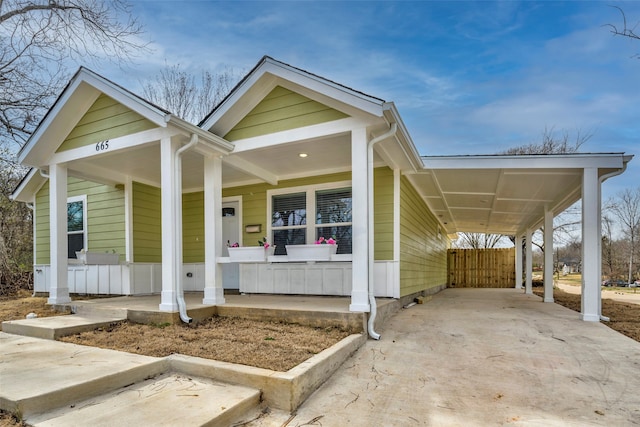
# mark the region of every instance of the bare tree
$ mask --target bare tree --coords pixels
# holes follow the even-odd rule
[[[193,74],[181,69],[180,63],[175,65],[166,65],[154,79],[143,84],[143,96],[148,100],[170,111],[183,119],[196,123],[202,119],[227,95],[239,78],[239,74],[230,69],[226,69],[222,72],[214,74],[208,71],[202,71],[199,79]]]
[[[549,129],[545,127],[540,143],[534,143],[511,148],[506,150],[500,154],[514,155],[549,154],[565,154],[578,152],[581,146],[589,140],[594,135],[591,132],[584,134],[577,130],[576,137],[572,140],[568,131],[556,132],[553,127]]]
[[[9,155],[25,142],[69,77],[67,70],[70,60],[94,61],[105,60],[118,62],[132,58],[147,46],[139,38],[143,27],[131,16],[130,6],[123,0],[0,0],[0,145],[10,148]]]
[[[463,248],[478,249],[485,249],[494,248],[502,241],[505,236],[498,234],[472,233],[460,233],[459,239],[457,243],[459,247]]]
[[[638,234],[640,227],[640,186],[634,190],[628,188],[617,194],[616,198],[609,201],[609,207],[619,220],[623,228],[625,234],[629,241],[628,276],[628,283],[632,282],[633,275],[634,255],[638,241]]]
[[[0,0],[0,283],[0,293],[5,294],[24,286],[32,265],[32,223],[31,212],[25,204],[10,201],[8,197],[26,171],[15,164],[15,153],[29,137],[70,77],[69,66],[74,68],[77,61],[99,63],[106,60],[120,64],[147,50],[146,43],[141,41],[142,27],[131,14],[130,6],[124,0]]]
[[[564,154],[577,152],[581,146],[594,135],[590,132],[586,134],[578,131],[573,140],[568,131],[563,131],[559,133],[553,128],[545,128],[540,143],[533,143],[511,148],[499,154],[510,155],[555,154]],[[484,248],[493,247],[505,236],[498,234],[489,234],[485,235],[476,233],[461,233],[461,244],[473,248],[486,247]],[[554,226],[554,233],[556,233],[568,235],[579,222],[567,215],[563,215],[561,221]],[[543,245],[534,240],[532,243],[544,251]],[[510,240],[515,244],[515,236],[509,236]],[[570,210],[575,210],[575,205],[567,209]],[[493,242],[494,246],[485,246]]]
[[[606,24],[605,26],[609,27],[612,34],[617,36],[621,36],[636,40],[640,40],[640,34],[637,34],[636,29],[640,23],[636,23],[633,27],[630,27],[627,21],[627,18],[623,9],[618,6],[611,5],[610,7],[617,9],[620,13],[622,20],[622,25],[620,26],[612,24]],[[632,56],[640,59],[640,54],[636,54]]]

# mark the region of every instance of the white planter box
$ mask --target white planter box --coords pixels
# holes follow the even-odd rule
[[[331,256],[336,254],[337,249],[337,245],[333,244],[311,244],[309,245],[286,245],[287,255],[288,261],[327,261],[331,260]]]
[[[244,263],[251,262],[265,262],[268,255],[273,255],[275,247],[271,246],[266,249],[260,246],[256,246],[254,247],[228,247],[229,257],[230,262]]]
[[[76,252],[76,256],[80,263],[87,265],[115,265],[119,264],[119,254],[115,253],[84,252]]]

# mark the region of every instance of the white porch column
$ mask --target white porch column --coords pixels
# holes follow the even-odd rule
[[[368,233],[367,170],[367,136],[365,127],[352,130],[351,137],[352,176],[352,285],[350,311],[359,312],[370,312],[370,307],[368,300]]]
[[[179,269],[176,260],[176,253],[178,249],[175,244],[177,233],[176,205],[182,202],[178,198],[175,191],[176,177],[174,163],[178,146],[177,142],[172,142],[170,138],[163,138],[161,142],[161,219],[162,245],[162,284],[161,301],[159,307],[159,311],[178,311],[176,282]]]
[[[68,261],[67,210],[67,169],[66,165],[54,164],[49,166],[50,204],[50,251],[51,281],[48,302],[50,304],[58,304],[67,303],[71,301],[69,294],[68,281]]]
[[[553,275],[554,271],[553,256],[553,212],[545,209],[544,224],[544,302],[554,302],[553,291]]]
[[[601,274],[601,228],[600,185],[597,168],[585,168],[583,174],[582,197],[582,281],[581,304],[581,318],[585,321],[600,321],[601,290],[600,286]]]
[[[525,294],[532,294],[532,248],[532,230],[526,230],[525,244],[526,242],[526,261],[525,272],[526,276],[525,287]]]
[[[220,157],[214,156],[204,158],[204,215],[205,219],[204,228],[205,250],[205,283],[203,304],[210,305],[221,305],[225,303],[222,279],[222,268],[216,261],[217,257],[221,256],[222,250],[222,163]]]
[[[518,234],[515,238],[515,249],[516,253],[515,262],[515,289],[522,289],[522,281],[523,259],[522,236]]]

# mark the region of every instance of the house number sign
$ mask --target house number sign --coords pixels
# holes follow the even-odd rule
[[[97,152],[109,150],[108,149],[109,147],[109,140],[105,140],[105,141],[98,142],[95,147]]]

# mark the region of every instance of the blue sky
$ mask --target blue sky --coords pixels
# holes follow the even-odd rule
[[[105,76],[140,94],[140,82],[155,75],[166,64],[177,64],[189,71],[233,69],[244,72],[250,70],[264,54],[385,100],[394,101],[421,155],[451,155],[496,153],[514,146],[539,142],[545,128],[568,134],[572,140],[580,133],[593,135],[581,148],[583,152],[624,152],[637,155],[624,175],[610,179],[603,186],[603,200],[626,188],[640,186],[640,55],[640,42],[612,35],[605,24],[621,25],[621,15],[611,4],[624,8],[629,24],[640,34],[640,2],[553,2],[370,1],[338,2],[317,1],[283,2],[140,1],[133,0],[133,11],[145,26],[154,54],[138,58],[133,65],[98,70]]]

